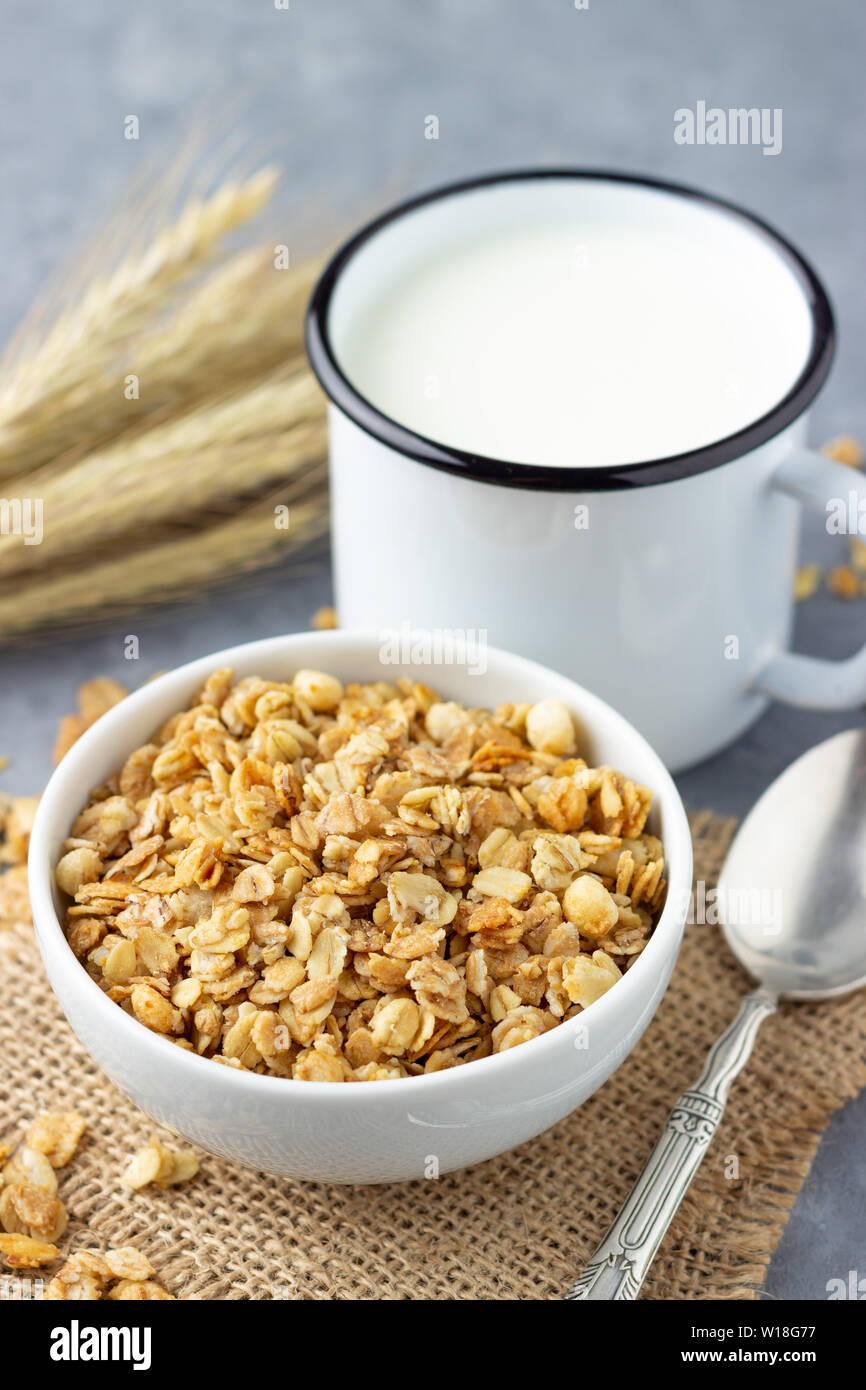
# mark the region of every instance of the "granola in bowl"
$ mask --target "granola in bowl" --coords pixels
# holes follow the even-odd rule
[[[533,1039],[588,1007],[619,980],[645,946],[664,903],[664,848],[646,828],[652,793],[609,766],[591,767],[580,757],[573,720],[561,700],[471,710],[409,680],[346,685],[324,672],[300,670],[289,683],[214,671],[190,708],[177,714],[94,793],[73,825],[55,875],[68,898],[66,940],[92,977],[118,1006],[176,1045],[231,1067],[294,1080],[361,1081],[413,1076],[463,1064]]]

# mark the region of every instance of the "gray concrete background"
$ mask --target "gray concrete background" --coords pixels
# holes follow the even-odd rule
[[[256,140],[281,158],[290,192],[281,214],[286,240],[303,236],[313,210],[328,235],[399,196],[464,174],[524,164],[561,162],[630,169],[690,182],[742,202],[784,230],[820,270],[836,307],[840,340],[836,366],[814,410],[814,441],[845,430],[866,438],[866,282],[862,273],[865,10],[850,0],[726,0],[656,0],[593,0],[581,11],[569,0],[426,0],[293,0],[287,12],[267,0],[150,0],[146,7],[90,0],[63,7],[5,0],[0,65],[0,162],[5,197],[0,225],[0,339],[8,335],[49,274],[96,228],[142,159],[162,157],[197,117],[216,132],[232,127],[232,99],[240,99]],[[15,755],[0,784],[12,793],[39,790],[50,770],[50,747],[58,717],[70,708],[78,681],[99,671],[135,683],[154,671],[240,640],[303,628],[330,593],[326,556],[299,577],[278,569],[242,589],[122,624],[0,651],[0,751]],[[822,1299],[828,1279],[866,1270],[866,1098],[860,1097],[832,1121],[774,1261],[766,1289],[772,1298]],[[679,779],[687,803],[741,815],[789,760],[831,732],[863,722],[862,715],[823,716],[773,707],[735,748]],[[703,99],[710,105],[781,107],[784,149],[774,159],[751,147],[681,147],[673,142],[674,111]],[[827,656],[845,656],[864,640],[866,606],[820,597],[801,610],[797,646]],[[839,562],[839,546],[814,522],[804,529],[804,557]],[[141,659],[131,676],[120,644],[129,630],[141,638]],[[123,139],[123,118],[139,116],[140,142]],[[424,140],[424,118],[439,116],[439,142]]]

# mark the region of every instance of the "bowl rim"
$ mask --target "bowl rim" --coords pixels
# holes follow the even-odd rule
[[[67,753],[53,773],[39,802],[31,833],[28,860],[28,882],[35,931],[52,990],[63,1008],[59,992],[54,987],[49,961],[79,971],[82,990],[105,1032],[149,1059],[155,1068],[170,1061],[193,1083],[202,1082],[225,1087],[228,1095],[241,1090],[276,1099],[284,1090],[278,1083],[292,1081],[226,1066],[182,1048],[148,1029],[107,997],[70,950],[52,896],[54,865],[49,850],[55,805],[80,784],[82,806],[91,787],[85,775],[93,751],[160,696],[177,687],[193,686],[219,667],[291,653],[292,648],[320,647],[324,656],[334,649],[383,644],[381,634],[357,629],[294,633],[240,644],[195,659],[152,679],[102,716]],[[654,765],[653,803],[663,807],[666,821],[665,856],[672,849],[677,882],[669,875],[667,901],[646,948],[621,980],[583,1012],[522,1045],[475,1061],[432,1073],[345,1086],[313,1081],[301,1081],[303,1101],[315,1105],[334,1102],[335,1094],[347,1096],[340,1104],[363,1104],[353,1093],[372,1098],[410,1096],[431,1098],[436,1090],[472,1088],[474,1078],[503,1082],[515,1067],[543,1061],[543,1047],[549,1053],[571,1041],[578,1022],[589,1012],[598,1020],[624,1008],[644,977],[661,962],[671,939],[678,954],[692,882],[692,841],[686,812],[670,773],[645,737],[617,710],[573,680],[526,658],[492,646],[485,649],[489,664],[506,663],[512,672],[537,682],[541,677],[570,688],[572,711],[592,729],[594,714],[614,723],[625,736],[639,743]],[[287,1098],[298,1094],[292,1085],[285,1090]]]

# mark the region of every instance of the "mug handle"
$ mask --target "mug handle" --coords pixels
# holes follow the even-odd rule
[[[772,698],[800,707],[831,709],[849,709],[866,703],[866,644],[852,656],[841,660],[830,660],[789,652],[775,654],[754,679],[753,689]],[[819,511],[825,511],[832,499],[841,498],[846,506],[855,505],[866,517],[866,478],[856,470],[813,452],[802,450],[792,454],[776,470],[769,479],[770,486]]]

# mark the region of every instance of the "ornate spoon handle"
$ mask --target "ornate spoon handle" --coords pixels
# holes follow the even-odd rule
[[[616,1219],[566,1298],[570,1300],[635,1300],[659,1246],[699,1166],[721,1120],[730,1085],[750,1056],[761,1022],[777,1008],[778,996],[762,987],[745,997],[736,1018],[713,1046],[698,1082],[675,1103],[661,1136]]]

